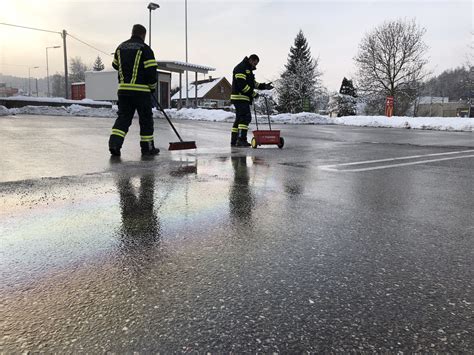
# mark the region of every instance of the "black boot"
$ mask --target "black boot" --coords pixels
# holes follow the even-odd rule
[[[238,138],[236,143],[236,147],[247,147],[251,146],[251,144],[247,142],[247,130],[244,130],[240,129],[238,134]]]
[[[237,145],[236,144],[238,139],[238,132],[231,132],[231,141],[230,145],[233,147]]]
[[[111,155],[114,156],[120,156],[121,154],[120,150],[123,143],[123,138],[120,137],[115,135],[111,135],[109,139],[109,150]]]
[[[160,152],[160,150],[154,146],[154,141],[151,141],[147,142],[140,142],[141,150],[142,155],[153,156],[158,155]]]

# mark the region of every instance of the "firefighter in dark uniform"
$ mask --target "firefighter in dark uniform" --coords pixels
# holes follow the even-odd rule
[[[264,90],[269,90],[273,89],[272,83],[260,83],[256,82],[253,72],[256,68],[259,62],[259,57],[255,54],[253,54],[248,57],[246,57],[233,69],[233,75],[231,101],[236,110],[236,119],[232,127],[231,140],[231,146],[244,147],[249,147],[250,145],[247,140],[247,136],[248,126],[251,121],[252,116],[251,115],[250,105],[258,95],[255,89]]]
[[[146,30],[144,26],[137,24],[133,26],[131,38],[119,45],[115,52],[114,59],[112,64],[114,69],[118,70],[118,117],[113,126],[111,135],[109,141],[109,147],[110,153],[114,156],[120,156],[120,150],[133,118],[135,111],[137,111],[139,116],[140,132],[140,143],[142,155],[155,155],[159,153],[159,149],[155,148],[153,133],[154,133],[151,94],[156,90],[157,80],[156,68],[157,64],[152,49],[144,43],[146,34]]]

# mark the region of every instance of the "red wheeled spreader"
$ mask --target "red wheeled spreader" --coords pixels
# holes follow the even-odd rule
[[[259,130],[258,126],[258,122],[255,104],[253,106],[254,110],[256,127],[257,129],[253,131],[253,137],[251,140],[251,147],[255,149],[261,145],[272,145],[274,144],[278,146],[278,148],[282,149],[284,145],[284,138],[280,136],[280,130],[272,130],[271,126],[269,109],[267,97],[263,96],[264,97],[267,115],[268,120],[269,130]]]

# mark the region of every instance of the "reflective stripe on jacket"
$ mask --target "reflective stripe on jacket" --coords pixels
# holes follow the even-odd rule
[[[118,71],[118,82],[119,80],[118,91],[119,94],[135,94],[148,93],[156,89],[157,81],[157,75],[156,70],[157,64],[152,49],[139,37],[133,35],[130,39],[119,45],[115,52],[112,67]]]
[[[243,101],[252,102],[256,94],[255,89],[259,89],[260,85],[255,79],[251,66],[250,66],[248,57],[245,57],[233,70],[231,101]]]

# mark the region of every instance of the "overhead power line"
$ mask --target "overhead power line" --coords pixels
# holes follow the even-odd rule
[[[49,30],[32,27],[18,25],[6,23],[0,23],[0,25],[4,25],[14,27],[27,29],[45,32],[63,35],[63,33],[62,32]],[[99,49],[96,47],[88,43],[69,33],[66,33],[67,35],[85,45],[90,47],[97,51],[106,55],[111,56],[109,51],[109,53],[108,53]]]
[[[98,51],[106,55],[111,56],[110,52],[108,53],[99,49],[92,45],[76,37],[69,33],[67,33],[67,35],[76,40],[87,46],[88,46],[93,49]]]
[[[70,34],[69,35],[66,30],[60,31],[62,32],[42,29],[33,27],[17,25],[13,24],[5,23],[0,23],[0,25],[10,26],[13,27],[26,29],[38,31],[52,33],[61,35],[63,41],[64,61],[64,69],[65,91],[65,97],[68,98],[69,96],[68,73],[67,49],[67,42],[66,40],[68,35],[72,38],[81,43],[92,48],[97,51],[106,55],[110,56],[110,53],[105,52],[86,42]]]
[[[54,31],[42,29],[31,27],[17,25],[5,23],[0,23],[0,25],[4,25],[8,26],[21,28],[35,30],[39,31],[52,33],[59,34],[60,34],[61,36],[62,32],[56,31]]]

